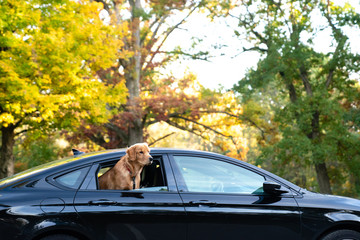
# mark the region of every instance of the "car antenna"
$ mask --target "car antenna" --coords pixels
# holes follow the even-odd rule
[[[76,149],[72,149],[73,155],[75,156],[80,155],[85,153]]]

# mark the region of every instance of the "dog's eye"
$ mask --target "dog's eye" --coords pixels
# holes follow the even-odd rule
[[[143,154],[143,151],[138,152],[141,154]]]

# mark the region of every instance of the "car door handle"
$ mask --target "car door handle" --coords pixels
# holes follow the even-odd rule
[[[105,199],[101,199],[99,200],[89,201],[89,204],[92,205],[114,205],[118,202],[114,201]]]
[[[217,204],[216,202],[212,202],[207,200],[201,200],[197,201],[190,201],[189,204],[192,205],[199,206],[203,205],[208,206],[216,206]]]

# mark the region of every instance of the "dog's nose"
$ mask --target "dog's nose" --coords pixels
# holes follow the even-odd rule
[[[149,161],[151,165],[153,162],[153,157],[151,156],[149,156]]]

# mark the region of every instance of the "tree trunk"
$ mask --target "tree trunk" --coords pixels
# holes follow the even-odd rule
[[[133,115],[133,122],[129,126],[129,135],[128,146],[139,142],[143,142],[142,110],[140,104],[140,90],[141,66],[141,50],[140,27],[140,19],[138,15],[141,9],[141,5],[140,0],[130,0],[129,2],[131,6],[132,18],[132,41],[134,56],[131,60],[131,69],[128,73],[126,77],[126,85],[128,89],[129,93],[129,97],[127,105],[128,109]]]
[[[326,165],[325,163],[318,163],[320,164],[315,164],[315,168],[317,176],[318,183],[319,185],[319,189],[321,193],[330,194],[332,194],[332,192],[330,184],[330,180],[328,176]]]
[[[317,180],[319,185],[319,189],[321,193],[332,194],[330,185],[330,181],[325,163],[325,159],[321,156],[322,157],[314,157],[315,167],[316,172],[317,176]],[[320,135],[320,112],[317,107],[311,106],[315,108],[313,112],[311,122],[311,132],[307,136],[315,145],[321,142]],[[302,63],[299,68],[299,72],[303,83],[304,88],[308,97],[313,97],[313,90],[309,78],[308,70],[307,70]]]
[[[9,125],[11,126],[1,128],[2,136],[2,143],[0,157],[0,179],[11,175],[14,174],[14,162],[13,149],[15,141],[15,128],[13,125]]]
[[[142,114],[142,110],[140,105],[139,88],[140,88],[138,80],[137,80],[131,76],[126,77],[126,85],[127,87],[129,92],[129,96],[127,104],[127,111],[131,113],[132,117],[132,121],[129,125],[128,132],[128,146],[132,145],[136,143],[143,142],[143,137]]]
[[[328,194],[332,194],[332,192],[330,184],[330,180],[328,174],[326,165],[324,159],[314,159],[315,161],[315,168],[317,176],[317,180],[319,185],[319,191],[322,193]],[[315,144],[320,141],[320,112],[316,110],[313,114],[312,119],[312,131],[308,136],[312,141]]]
[[[141,122],[139,123],[140,120],[139,119],[135,119],[133,124],[135,125],[135,126],[129,129],[129,141],[128,145],[130,146],[136,143],[139,143],[144,141],[143,138],[143,129],[141,125]]]

